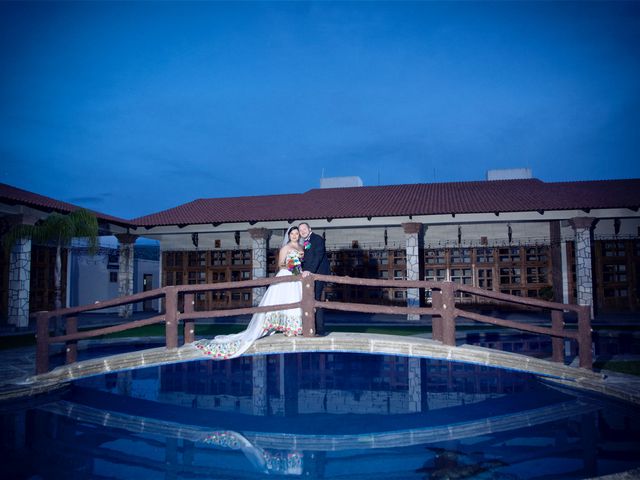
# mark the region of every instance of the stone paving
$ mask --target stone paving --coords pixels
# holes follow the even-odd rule
[[[0,350],[0,386],[17,382],[32,375],[35,370],[35,347],[22,347],[12,349]]]

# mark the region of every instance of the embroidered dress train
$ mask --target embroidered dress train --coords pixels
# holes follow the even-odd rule
[[[286,310],[258,313],[254,314],[246,330],[236,334],[217,336],[213,339],[195,341],[194,345],[207,355],[220,360],[232,358],[239,356],[247,350],[257,339],[279,332],[283,333],[287,336],[302,335],[302,317],[300,307]],[[268,288],[259,305],[264,306],[292,303],[301,301],[302,291],[301,282],[295,281],[272,285]],[[285,268],[279,270],[276,277],[295,275],[287,267],[299,273],[300,258],[302,254],[294,250],[287,255]]]

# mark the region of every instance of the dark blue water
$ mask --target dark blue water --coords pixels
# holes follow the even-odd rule
[[[55,396],[32,398],[28,404],[0,405],[2,478],[57,479],[251,479],[271,476],[316,478],[383,479],[513,479],[588,478],[640,467],[640,424],[632,406],[548,385],[530,375],[459,363],[389,356],[315,353],[242,358],[224,362],[200,361],[111,374],[80,381]]]

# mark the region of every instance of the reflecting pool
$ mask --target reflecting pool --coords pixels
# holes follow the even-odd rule
[[[588,478],[640,467],[640,424],[632,406],[558,387],[527,374],[467,364],[405,357],[340,353],[305,353],[241,358],[222,362],[206,360],[117,373],[81,380],[54,396],[38,397],[22,403],[0,405],[3,478],[56,479],[251,479],[272,476],[365,479],[513,479]]]

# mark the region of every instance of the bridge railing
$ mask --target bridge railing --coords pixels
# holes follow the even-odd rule
[[[552,360],[558,362],[564,361],[563,339],[568,338],[577,340],[579,352],[579,367],[592,369],[590,311],[589,307],[558,303],[503,294],[450,282],[369,279],[320,275],[310,275],[304,278],[292,276],[196,285],[169,286],[137,294],[99,302],[89,305],[36,313],[37,325],[36,374],[40,374],[49,371],[49,353],[51,344],[65,343],[66,363],[74,363],[77,359],[77,341],[164,322],[166,348],[177,348],[179,341],[179,324],[183,324],[183,335],[184,343],[195,341],[195,324],[197,320],[281,310],[300,307],[302,311],[303,336],[315,336],[315,312],[319,308],[349,312],[380,313],[399,315],[432,315],[433,339],[446,345],[455,346],[456,329],[455,322],[459,316],[479,322],[550,336],[552,340]],[[314,295],[316,281],[362,286],[413,289],[430,289],[432,293],[432,305],[428,307],[404,307],[315,300]],[[276,305],[199,311],[194,311],[194,295],[203,292],[261,287],[292,281],[301,281],[303,294],[300,302]],[[455,304],[455,293],[466,293],[502,302],[551,310],[551,327],[546,327],[491,317],[457,308]],[[154,299],[164,299],[164,312],[149,318],[91,330],[78,331],[78,315],[82,313],[131,304]],[[50,336],[50,323],[51,318],[64,318],[66,327],[63,335]],[[578,316],[577,328],[568,329],[564,320],[564,312],[574,311]],[[180,295],[184,298],[182,311],[178,309]]]
[[[552,360],[556,362],[564,362],[564,339],[574,339],[578,345],[579,367],[591,369],[593,364],[592,351],[591,311],[589,306],[566,304],[499,293],[453,282],[445,282],[396,280],[379,280],[371,279],[314,275],[315,280],[343,284],[374,287],[392,287],[428,289],[432,292],[432,307],[401,307],[333,302],[315,302],[314,307],[351,312],[432,315],[432,338],[446,345],[456,346],[456,318],[462,317],[479,322],[549,336],[552,340]],[[474,295],[497,302],[536,308],[550,311],[551,321],[550,327],[497,318],[461,309],[456,306],[455,300],[458,293]],[[574,312],[577,318],[577,327],[568,328],[565,318],[566,312]]]

